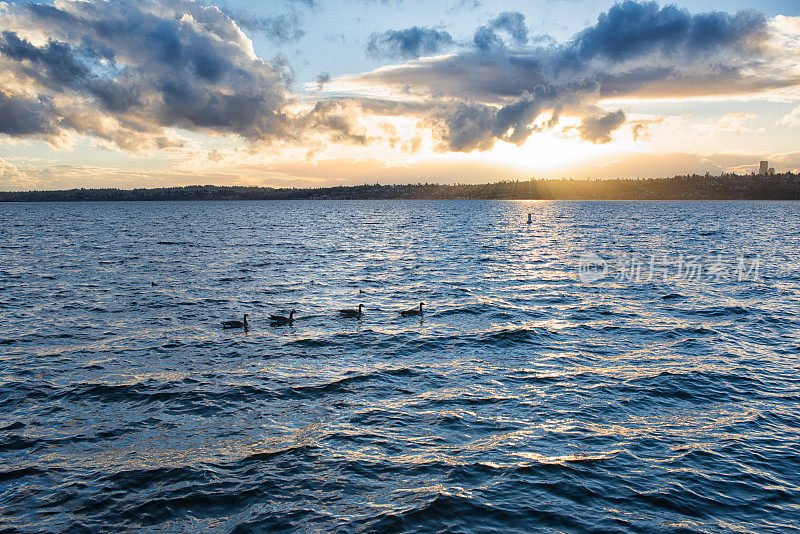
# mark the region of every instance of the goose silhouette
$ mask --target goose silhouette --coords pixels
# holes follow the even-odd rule
[[[293,317],[296,310],[291,310],[291,311],[288,317],[277,315],[270,315],[271,326],[276,326],[291,325],[293,322]]]
[[[343,309],[339,311],[339,315],[343,317],[349,318],[353,318],[357,317],[360,318],[363,314],[363,304],[359,304],[358,310],[352,309]]]
[[[248,314],[244,314],[242,321],[235,320],[227,321],[222,322],[222,326],[227,329],[242,328],[247,328],[248,324],[247,320]]]
[[[407,310],[406,310],[399,312],[401,316],[421,316],[423,313],[423,304],[425,304],[421,302],[418,308],[414,308]]]

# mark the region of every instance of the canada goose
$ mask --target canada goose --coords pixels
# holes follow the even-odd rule
[[[270,318],[271,322],[271,326],[280,326],[289,324],[289,325],[293,323],[293,317],[296,310],[291,310],[291,311],[288,317],[277,315],[271,315]]]
[[[247,328],[248,324],[247,320],[248,314],[244,314],[243,321],[234,320],[222,322],[223,327],[228,329],[239,328]]]
[[[352,309],[343,309],[339,311],[340,316],[345,317],[352,318],[356,317],[360,318],[363,314],[363,304],[359,304],[358,310]]]
[[[419,308],[414,308],[407,310],[402,311],[401,310],[400,315],[405,316],[421,316],[423,313],[422,309],[424,303],[421,302],[419,305]]]

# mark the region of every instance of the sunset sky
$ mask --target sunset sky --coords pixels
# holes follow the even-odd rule
[[[504,1],[472,0],[302,0],[199,2],[184,0],[57,1],[0,3],[0,190],[223,184],[278,186],[425,182],[479,182],[536,177],[648,177],[690,172],[753,172],[765,158],[779,171],[800,169],[800,1],[739,0],[674,3],[549,0]]]

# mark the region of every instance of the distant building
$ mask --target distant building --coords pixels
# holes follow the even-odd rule
[[[759,175],[765,176],[768,172],[768,161],[762,161],[761,160],[760,165]]]
[[[768,170],[768,174],[769,176],[773,176],[775,174],[775,170],[774,167],[770,167]]]

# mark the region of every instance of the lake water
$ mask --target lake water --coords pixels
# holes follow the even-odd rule
[[[179,532],[371,531],[450,532],[800,532],[800,203],[762,203],[389,201],[317,202],[0,204],[0,532],[114,531]],[[297,309],[293,326],[270,327],[269,314]],[[249,312],[249,331],[221,329],[220,321],[239,318]],[[362,320],[338,318],[337,309],[366,306]],[[425,302],[423,319],[397,314]]]

